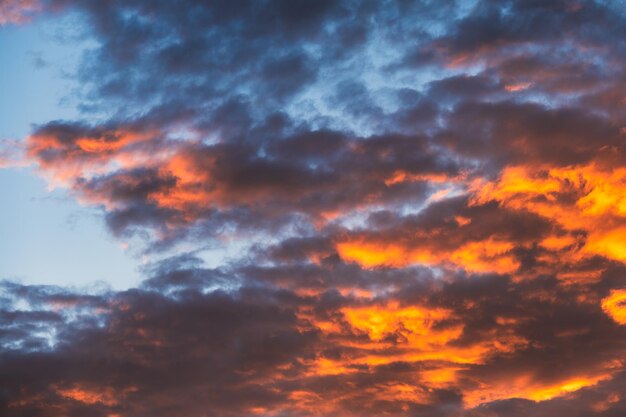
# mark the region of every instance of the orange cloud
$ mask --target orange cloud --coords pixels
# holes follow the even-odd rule
[[[482,273],[487,272],[508,273],[513,272],[519,268],[519,262],[511,252],[515,244],[493,237],[482,240],[468,242],[450,250],[435,247],[417,246],[422,242],[416,242],[415,247],[393,243],[387,243],[363,240],[346,241],[338,243],[336,247],[339,254],[345,260],[357,263],[366,268],[371,268],[384,266],[391,267],[404,267],[417,264],[433,266],[445,264],[464,269],[468,271]]]
[[[386,400],[392,398],[396,401],[417,404],[428,404],[432,399],[427,395],[435,389],[458,389],[463,395],[463,405],[469,409],[488,402],[516,398],[540,402],[563,396],[611,379],[621,365],[610,361],[587,370],[546,378],[533,371],[522,368],[508,372],[502,377],[476,374],[472,369],[484,366],[496,357],[505,358],[529,347],[529,342],[514,331],[519,320],[512,318],[500,317],[496,319],[498,326],[469,344],[458,344],[466,330],[462,318],[445,308],[436,308],[419,305],[403,306],[393,300],[388,302],[342,308],[328,320],[321,320],[308,317],[309,321],[321,331],[325,340],[337,349],[344,349],[344,353],[335,358],[322,356],[311,362],[305,362],[309,367],[308,377],[323,376],[345,377],[368,369],[368,373],[375,373],[377,368],[396,363],[420,364],[421,369],[414,374],[412,379],[374,385],[368,388],[370,400]]]
[[[515,377],[510,377],[505,381],[499,382],[495,384],[483,383],[476,389],[469,389],[464,392],[464,403],[469,407],[474,407],[486,402],[515,398],[519,398],[526,399],[538,402],[548,400],[574,392],[586,387],[594,386],[600,382],[612,378],[612,372],[603,372],[593,375],[586,375],[576,376],[558,381],[548,383],[539,381],[530,374],[525,374]]]
[[[508,208],[532,212],[548,219],[568,231],[584,231],[587,237],[580,248],[574,248],[580,256],[598,255],[626,263],[626,168],[601,167],[597,164],[592,164],[559,168],[540,168],[519,166],[506,168],[496,181],[479,181],[472,186],[473,195],[472,204],[483,204],[493,200]],[[575,243],[571,237],[554,237],[543,240],[542,245],[550,249],[564,248]]]
[[[601,306],[604,312],[609,316],[616,322],[623,325],[626,325],[626,289],[619,289],[615,290],[611,290],[610,294],[605,298],[601,301]]]
[[[457,343],[464,331],[464,325],[450,310],[415,305],[411,306],[401,306],[396,302],[358,307],[347,307],[340,310],[340,314],[330,321],[312,320],[314,326],[318,328],[333,345],[341,346],[350,351],[350,355],[338,359],[334,358],[320,357],[313,363],[312,375],[335,375],[355,372],[363,366],[372,368],[396,362],[423,363],[430,362],[431,366],[419,375],[420,382],[432,387],[442,387],[457,382],[457,372],[467,365],[482,363],[491,356],[514,351],[526,345],[527,341],[503,328],[479,341],[463,347]]]
[[[506,91],[511,92],[517,92],[522,91],[529,88],[532,84],[533,83],[527,82],[523,82],[521,83],[507,84],[505,87]]]
[[[366,333],[371,341],[379,342],[387,335],[400,331],[409,343],[413,346],[427,347],[431,344],[444,344],[459,336],[462,330],[458,327],[450,330],[435,331],[431,330],[434,324],[450,316],[450,312],[443,309],[431,309],[415,306],[400,308],[395,302],[384,306],[377,306],[357,308],[346,308],[341,311],[349,325],[355,330]],[[427,341],[424,336],[428,336]]]
[[[412,174],[406,171],[399,170],[394,172],[391,176],[384,181],[385,185],[389,186],[405,182],[415,182],[420,181],[432,183],[446,183],[459,182],[463,177],[452,177],[447,175],[441,174]]]
[[[159,173],[162,177],[173,176],[176,180],[175,186],[157,190],[147,196],[150,200],[160,207],[177,210],[183,213],[187,221],[193,221],[197,216],[197,212],[210,205],[220,205],[224,198],[223,194],[210,174],[212,161],[206,160],[206,165],[201,168],[196,166],[193,158],[187,152],[177,152],[163,162],[159,169]]]
[[[139,132],[125,129],[113,130],[84,131],[80,130],[67,132],[45,131],[29,136],[26,141],[26,156],[30,159],[36,161],[39,167],[48,178],[52,185],[71,186],[78,180],[109,173],[114,170],[121,168],[131,168],[139,166],[148,166],[160,160],[160,155],[135,146],[153,138],[159,133],[150,131],[146,132]]]
[[[61,389],[57,390],[57,395],[90,405],[97,404],[99,403],[108,406],[112,406],[118,404],[119,401],[115,392],[111,389],[103,389],[93,390],[80,387],[75,387],[67,389]]]

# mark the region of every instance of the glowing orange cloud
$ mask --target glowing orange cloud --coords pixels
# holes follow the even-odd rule
[[[497,328],[468,345],[461,346],[457,343],[464,331],[463,321],[448,309],[414,305],[404,306],[394,301],[383,303],[371,303],[366,305],[342,308],[328,320],[320,320],[305,314],[301,318],[308,320],[320,330],[325,340],[337,348],[345,349],[345,353],[337,357],[318,357],[315,361],[305,362],[310,370],[307,376],[344,376],[363,371],[364,367],[372,372],[375,368],[397,362],[423,364],[424,369],[416,373],[412,379],[380,384],[368,388],[370,397],[374,399],[393,398],[398,401],[419,404],[428,404],[430,400],[427,393],[434,389],[461,389],[464,405],[470,409],[483,403],[512,398],[521,398],[539,402],[566,395],[611,379],[619,366],[610,361],[587,371],[547,380],[528,370],[521,370],[507,374],[505,378],[487,376],[480,378],[475,375],[468,379],[469,371],[473,366],[485,364],[493,357],[509,355],[528,346],[528,341],[516,334],[515,329],[518,319],[502,317],[496,318]],[[302,393],[301,396],[314,402],[319,400],[319,396],[313,397],[314,393]],[[626,291],[619,296],[626,297]]]
[[[101,405],[111,407],[120,404],[120,402],[124,401],[129,394],[138,391],[137,387],[114,388],[110,387],[89,387],[81,385],[75,385],[65,388],[55,388],[56,394],[61,397],[69,399],[88,405]]]
[[[197,167],[192,156],[185,152],[177,152],[163,162],[159,169],[159,174],[164,177],[173,176],[176,180],[176,186],[156,191],[149,195],[149,199],[159,206],[177,210],[185,214],[185,219],[190,222],[196,217],[196,213],[209,205],[219,205],[223,199],[221,191],[210,174],[210,165],[212,161],[204,161],[208,164],[201,169]]]
[[[112,389],[104,389],[92,390],[79,387],[75,387],[73,388],[56,390],[60,396],[84,403],[90,405],[96,404],[98,403],[109,406],[116,405],[118,401],[117,397]]]
[[[612,372],[603,372],[593,375],[584,375],[567,378],[559,381],[548,383],[538,381],[529,374],[523,374],[495,384],[486,384],[474,390],[469,389],[464,392],[464,403],[469,407],[474,407],[482,403],[513,398],[521,398],[539,402],[548,400],[568,394],[579,390],[583,388],[593,386],[612,377]]]
[[[626,289],[619,289],[617,290],[612,290],[608,296],[602,300],[601,306],[604,312],[612,318],[616,322],[623,325],[626,325]]]
[[[355,262],[366,268],[371,268],[384,266],[391,267],[403,267],[416,264],[431,265],[447,264],[473,272],[487,272],[508,273],[513,272],[519,268],[519,262],[511,252],[514,247],[513,243],[498,239],[490,236],[487,240],[471,241],[449,251],[435,246],[429,247],[419,247],[417,241],[415,247],[400,244],[361,240],[346,241],[338,243],[336,247],[339,254],[345,260]]]
[[[509,208],[533,212],[550,220],[566,230],[573,231],[582,230],[586,232],[587,236],[580,249],[574,248],[582,255],[600,255],[610,259],[626,262],[626,168],[604,168],[594,163],[587,165],[561,168],[507,167],[496,181],[475,183],[472,188],[473,194],[472,204],[483,204],[494,200]],[[542,242],[543,246],[550,249],[563,248],[575,244],[573,238],[560,236],[547,239]]]
[[[445,331],[432,331],[432,325],[450,316],[450,312],[443,309],[429,309],[417,306],[399,307],[395,302],[384,306],[377,306],[357,308],[344,308],[342,312],[346,320],[353,329],[366,333],[371,341],[380,342],[386,336],[400,330],[414,345],[421,345],[440,344],[445,343],[459,336],[462,329],[457,328]]]
[[[63,140],[53,133],[39,133],[28,137],[26,141],[26,156],[37,163],[52,185],[71,186],[78,180],[108,173],[119,168],[131,168],[139,166],[148,166],[160,160],[162,155],[132,146],[153,139],[159,133],[150,131],[142,132],[121,129],[114,131],[93,132],[88,135],[83,135],[72,141]]]
[[[340,359],[320,357],[312,365],[312,375],[335,375],[355,372],[361,366],[375,367],[397,362],[412,362],[437,361],[418,375],[420,382],[432,387],[440,387],[447,386],[457,381],[457,371],[470,364],[480,364],[493,355],[514,351],[526,345],[526,340],[503,328],[468,346],[458,346],[455,342],[463,335],[464,325],[447,309],[418,306],[401,306],[396,302],[358,307],[347,307],[340,310],[341,315],[329,321],[310,319],[332,344],[346,348],[351,354]]]

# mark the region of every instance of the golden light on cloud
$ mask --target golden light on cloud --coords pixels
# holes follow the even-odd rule
[[[465,392],[464,399],[464,403],[469,407],[475,407],[483,403],[513,398],[518,398],[530,400],[538,402],[550,400],[559,397],[572,393],[584,388],[593,386],[612,377],[612,373],[607,372],[595,375],[587,376],[577,376],[550,383],[544,383],[539,381],[531,375],[526,374],[511,378],[505,382],[499,382],[495,384],[484,383],[484,385],[475,390],[469,389]]]
[[[626,325],[626,289],[617,289],[615,290],[611,290],[610,294],[606,298],[602,299],[601,306],[603,311],[616,322],[622,325]]]
[[[480,241],[470,242],[453,251],[450,255],[452,262],[460,267],[472,272],[489,272],[506,273],[513,272],[519,268],[519,261],[510,253],[514,247],[513,243],[499,240],[492,238]]]
[[[97,404],[102,404],[108,406],[116,405],[118,401],[114,391],[110,389],[87,389],[83,387],[72,387],[74,388],[62,389],[57,390],[57,393],[61,396],[90,405]]]
[[[472,204],[483,204],[494,200],[506,207],[518,210],[529,211],[551,220],[567,231],[585,231],[587,236],[578,249],[574,238],[562,235],[548,237],[540,243],[546,248],[556,250],[571,246],[582,256],[599,255],[626,263],[626,168],[603,167],[593,164],[559,168],[507,167],[495,182],[477,182],[472,187]]]
[[[623,226],[603,231],[591,231],[584,248],[590,253],[602,255],[608,258],[620,261],[626,263],[626,226]]]
[[[311,375],[336,375],[353,373],[365,366],[371,369],[397,362],[416,363],[429,363],[430,365],[416,376],[422,384],[432,388],[448,387],[457,381],[457,373],[467,365],[480,364],[494,355],[510,353],[526,346],[527,341],[504,326],[481,339],[467,345],[459,345],[458,342],[464,331],[464,323],[449,310],[441,308],[431,308],[423,306],[402,306],[395,302],[357,307],[347,307],[340,310],[341,316],[330,323],[323,321],[313,321],[314,326],[320,330],[326,339],[350,352],[350,354],[339,358],[320,357],[311,364]]]
[[[341,311],[349,325],[355,330],[366,333],[371,341],[380,342],[385,336],[397,334],[402,335],[411,346],[422,346],[426,348],[432,344],[443,344],[459,336],[463,329],[456,327],[446,330],[436,330],[432,328],[434,324],[443,320],[450,316],[450,312],[443,309],[429,309],[416,306],[402,307],[395,303],[384,306],[376,306],[357,308],[346,308]]]
[[[546,249],[551,250],[557,251],[571,246],[577,243],[577,239],[573,236],[569,235],[557,236],[559,235],[551,235],[540,241],[540,245]]]
[[[449,309],[428,307],[424,305],[403,305],[393,301],[377,303],[370,299],[362,306],[343,307],[327,321],[317,321],[311,316],[307,317],[330,344],[346,351],[337,357],[320,357],[308,364],[310,376],[330,376],[337,377],[356,374],[368,369],[371,374],[377,368],[400,362],[418,364],[425,369],[415,373],[413,382],[406,381],[398,385],[383,387],[371,391],[372,398],[383,398],[382,393],[395,393],[397,400],[418,404],[430,400],[421,389],[447,389],[455,387],[462,387],[464,405],[469,408],[488,402],[516,398],[540,402],[567,395],[611,379],[614,374],[611,365],[603,366],[590,373],[584,373],[546,380],[533,372],[521,370],[508,374],[506,381],[488,377],[466,379],[470,368],[488,363],[493,357],[505,358],[527,348],[530,343],[515,330],[522,322],[519,317],[498,316],[495,320],[498,326],[470,344],[460,345],[459,341],[466,330],[462,318]],[[566,239],[555,246],[570,242]]]
[[[351,353],[335,359],[322,357],[308,364],[310,368],[309,376],[344,376],[363,371],[363,365],[370,370],[396,362],[427,364],[427,368],[416,374],[414,382],[405,382],[378,386],[370,389],[372,398],[390,398],[417,404],[429,402],[428,390],[462,386],[463,400],[466,407],[471,408],[483,403],[514,398],[520,398],[540,402],[563,396],[613,378],[612,363],[590,374],[568,376],[550,381],[545,381],[533,373],[525,371],[510,374],[504,382],[497,378],[465,379],[469,367],[483,364],[496,356],[509,355],[528,346],[528,341],[516,335],[513,329],[518,320],[501,318],[497,320],[501,329],[467,346],[459,346],[457,342],[463,333],[464,327],[450,310],[420,306],[402,306],[394,302],[385,304],[376,304],[360,307],[343,308],[341,312],[343,324],[337,322],[335,326],[318,323],[318,327],[335,346],[341,346]],[[367,338],[345,337],[350,334]]]
[[[506,273],[513,272],[519,268],[519,262],[512,253],[514,245],[510,242],[491,237],[484,240],[468,242],[450,250],[436,247],[420,246],[412,247],[408,245],[404,246],[396,243],[381,243],[364,240],[346,241],[338,243],[336,247],[339,254],[345,260],[357,263],[366,268],[385,267],[405,267],[411,265],[427,265],[431,266],[446,265],[466,270],[472,272],[483,273],[487,272]]]
[[[399,267],[414,263],[429,263],[434,256],[433,254],[427,251],[409,251],[405,248],[397,244],[380,244],[367,242],[355,241],[353,242],[342,242],[337,244],[337,249],[340,256],[344,259],[355,262],[366,268],[371,268],[381,266]]]

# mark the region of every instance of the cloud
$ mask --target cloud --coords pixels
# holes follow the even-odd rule
[[[497,183],[480,184],[480,190],[475,202],[496,200],[507,206],[536,213],[551,220],[568,232],[584,231],[586,236],[581,240],[582,247],[575,247],[575,251],[583,256],[599,255],[624,262],[623,247],[626,213],[621,190],[624,185],[624,170],[620,168],[602,167],[597,164],[536,170],[532,173],[525,167],[506,167]],[[570,237],[545,241],[543,245],[558,248],[575,246],[575,239]]]
[[[132,126],[115,128],[93,127],[55,122],[38,129],[27,141],[27,153],[37,164],[42,173],[54,183],[71,188],[84,203],[102,206],[112,216],[110,225],[121,232],[138,220],[121,221],[122,217],[135,212],[155,215],[153,224],[183,229],[219,215],[238,226],[262,226],[262,220],[297,215],[303,216],[313,223],[322,224],[375,203],[384,205],[402,201],[419,201],[427,198],[430,180],[440,178],[444,183],[458,173],[459,167],[452,161],[442,161],[426,138],[394,135],[366,138],[356,138],[332,131],[297,132],[263,143],[264,156],[258,156],[258,147],[247,143],[223,143],[209,144],[171,139],[159,131],[143,132]],[[248,210],[257,220],[238,217],[237,211]]]
[[[40,10],[41,6],[39,0],[3,0],[0,4],[0,26],[11,24],[22,24],[28,22],[32,17],[32,15]]]
[[[611,317],[615,321],[620,324],[626,324],[626,320],[624,308],[624,300],[626,299],[625,295],[624,290],[617,289],[615,290],[611,290],[610,294],[602,300],[602,307],[603,311]]]
[[[355,416],[374,415],[439,417],[550,416],[606,416],[623,414],[626,337],[623,316],[626,222],[624,153],[624,13],[606,2],[462,1],[371,2],[283,1],[171,2],[170,1],[47,1],[43,12],[73,12],[96,42],[83,57],[78,79],[84,89],[79,119],[43,122],[23,141],[24,157],[54,187],[64,187],[82,204],[98,207],[110,231],[166,259],[144,266],[146,278],[140,286],[120,293],[3,283],[0,298],[0,405],[12,416],[149,416]],[[207,250],[217,248],[228,254],[206,267]]]
[[[365,282],[383,283],[378,271],[315,268],[337,282],[361,274],[352,291],[341,293],[327,284],[323,293],[303,294],[302,274],[288,274],[287,279],[267,281],[252,268],[206,270],[190,257],[162,264],[141,287],[122,292],[103,292],[86,295],[59,288],[3,283],[2,359],[3,405],[13,416],[37,412],[44,416],[87,412],[97,415],[134,415],[171,413],[229,415],[283,413],[294,415],[360,415],[368,409],[403,415],[411,410],[436,415],[438,408],[478,410],[496,406],[499,401],[522,398],[541,405],[581,390],[602,390],[619,376],[626,341],[624,329],[605,315],[599,305],[606,291],[600,287],[563,287],[553,277],[519,283],[506,276],[473,276],[446,274],[444,279],[425,272],[420,279],[413,272],[403,281],[388,271],[386,290],[366,290]],[[581,407],[597,407],[596,401],[582,400]],[[622,403],[614,399],[603,406],[613,409]]]

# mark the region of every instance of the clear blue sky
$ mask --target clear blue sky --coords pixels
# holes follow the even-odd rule
[[[141,262],[122,249],[121,243],[110,236],[94,210],[82,206],[62,190],[49,191],[46,184],[32,168],[0,168],[0,278],[17,279],[24,283],[37,283],[84,286],[99,281],[105,281],[115,288],[125,288],[135,285],[139,279],[137,268]],[[72,42],[62,42],[59,37],[72,35],[74,21],[67,17],[41,18],[30,25],[8,25],[0,27],[0,124],[0,139],[21,140],[28,135],[34,125],[56,119],[71,118],[76,119],[78,115],[69,97],[72,89],[76,88],[69,76],[76,68],[81,50]]]

